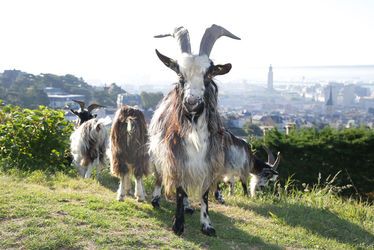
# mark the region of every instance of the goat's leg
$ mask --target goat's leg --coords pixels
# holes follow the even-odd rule
[[[209,217],[208,206],[208,198],[209,188],[204,194],[201,201],[201,210],[200,221],[202,225],[202,226],[201,230],[203,234],[210,236],[216,236],[216,234],[215,230],[212,225]]]
[[[94,164],[92,163],[90,164],[89,164],[85,173],[84,178],[90,178],[94,167]]]
[[[194,208],[191,207],[187,194],[186,194],[183,200],[184,210],[185,213],[192,215],[194,212]]]
[[[151,202],[154,208],[159,208],[160,206],[159,202],[160,202],[161,197],[162,181],[161,175],[156,171],[155,170],[155,175],[156,179],[155,186],[152,196],[152,198]]]
[[[224,204],[225,202],[222,194],[222,190],[220,186],[221,182],[219,182],[221,181],[217,182],[216,190],[214,194],[215,195],[215,199],[219,202],[217,203]]]
[[[173,229],[174,233],[178,235],[180,235],[183,233],[184,229],[184,206],[183,202],[186,195],[186,194],[182,187],[178,187],[176,190],[176,211],[172,229]]]
[[[130,175],[129,173],[125,175],[124,190],[124,194],[127,195],[131,195],[133,194],[131,188],[131,180]]]
[[[136,178],[135,187],[135,196],[139,202],[141,202],[145,200],[145,196],[144,192],[143,181],[141,177],[137,177],[139,178]]]
[[[235,187],[235,180],[233,176],[232,176],[229,181],[229,188],[230,196],[233,196],[234,195]]]
[[[120,177],[120,182],[119,187],[117,193],[117,200],[119,201],[123,201],[125,197],[126,191],[125,192],[126,181],[128,181],[129,180],[128,175],[130,174],[126,173],[128,174],[121,174]]]
[[[247,178],[243,176],[240,178],[240,180],[242,185],[243,191],[244,196],[248,196],[247,180]]]

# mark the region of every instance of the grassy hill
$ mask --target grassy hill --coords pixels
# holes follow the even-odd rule
[[[66,249],[88,248],[93,249],[137,249],[141,248],[150,249],[262,249],[353,249],[364,248],[374,249],[374,207],[367,204],[351,200],[344,201],[329,192],[329,188],[317,188],[302,192],[282,187],[279,195],[267,194],[251,199],[238,194],[233,197],[226,196],[227,204],[221,205],[214,202],[209,203],[211,218],[217,232],[217,238],[206,237],[200,233],[199,209],[192,216],[186,215],[185,233],[180,237],[174,235],[171,230],[172,219],[174,211],[174,204],[163,200],[161,210],[154,210],[149,201],[140,204],[131,198],[119,203],[115,200],[116,180],[104,174],[99,182],[93,179],[85,180],[60,174],[48,176],[39,171],[29,175],[21,176],[0,174],[0,248],[51,249],[61,248]],[[146,181],[147,194],[151,193],[153,179],[149,177]],[[199,203],[192,203],[198,208]]]

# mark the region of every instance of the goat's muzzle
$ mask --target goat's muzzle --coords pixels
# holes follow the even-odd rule
[[[183,105],[187,116],[191,116],[198,117],[204,110],[204,103],[203,99],[192,95],[190,95],[185,98],[184,99]]]

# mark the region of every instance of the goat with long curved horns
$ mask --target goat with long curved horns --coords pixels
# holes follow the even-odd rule
[[[177,39],[181,52],[180,57],[176,60],[166,57],[156,50],[157,57],[168,67],[177,73],[178,81],[173,90],[162,100],[151,121],[149,130],[150,140],[150,157],[155,166],[156,180],[156,185],[153,195],[152,204],[157,207],[161,194],[161,185],[165,185],[165,194],[168,195],[175,192],[177,206],[173,226],[173,230],[178,236],[184,232],[184,210],[187,194],[197,194],[201,201],[201,214],[200,219],[203,233],[210,236],[216,234],[210,220],[208,210],[208,198],[209,188],[217,177],[224,164],[224,153],[220,131],[222,130],[222,123],[217,106],[218,87],[212,78],[218,75],[227,74],[231,69],[231,64],[216,65],[208,58],[216,40],[222,36],[226,36],[235,39],[239,38],[220,26],[212,25],[205,33],[201,41],[199,54],[195,55],[191,53],[188,30],[182,27],[176,28],[172,34],[162,35],[156,37],[172,36]]]

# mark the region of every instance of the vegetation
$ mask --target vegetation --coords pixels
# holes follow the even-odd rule
[[[142,91],[140,95],[141,96],[142,106],[143,108],[147,110],[150,108],[155,109],[157,105],[163,97],[163,95],[161,92],[157,92],[155,93]]]
[[[71,134],[73,126],[66,120],[62,111],[51,110],[41,105],[37,110],[23,109],[17,106],[6,105],[8,106],[0,106],[0,169],[4,170],[17,169],[25,171],[31,171],[39,169],[51,172],[59,171],[63,171],[67,169],[68,162],[67,158],[69,145],[69,135]]]
[[[281,180],[284,182],[289,176],[293,175],[300,187],[302,183],[311,185],[315,184],[320,174],[325,177],[341,172],[337,177],[337,184],[341,186],[354,185],[350,188],[345,190],[343,193],[348,195],[357,194],[363,195],[372,199],[374,191],[374,130],[365,128],[354,128],[338,130],[327,127],[321,130],[309,129],[294,130],[288,135],[281,133],[276,130],[269,131],[264,139],[258,139],[250,138],[257,150],[263,152],[261,144],[265,144],[274,150],[282,152],[282,160],[279,168]],[[265,153],[261,155],[265,158]]]
[[[192,216],[186,215],[185,233],[180,237],[173,234],[171,227],[175,206],[172,202],[162,201],[160,210],[154,210],[149,200],[140,204],[131,197],[122,202],[117,202],[114,197],[118,181],[105,172],[98,182],[92,179],[86,180],[61,174],[46,175],[39,170],[30,175],[11,174],[0,176],[0,248],[53,249],[61,248],[66,249],[88,248],[155,249],[280,249],[288,248],[319,249],[353,249],[374,248],[374,210],[370,205],[352,200],[343,200],[335,195],[329,186],[318,186],[305,191],[293,189],[290,181],[283,187],[278,187],[278,196],[270,192],[253,199],[236,194],[233,198],[226,195],[226,205],[221,205],[211,201],[210,206],[210,215],[217,231],[217,238],[207,237],[200,233],[199,209]],[[150,177],[145,180],[147,194],[150,194],[154,179]],[[199,208],[198,201],[192,205]]]
[[[114,201],[118,182],[106,169],[99,180],[81,179],[67,160],[69,136],[73,127],[65,120],[63,112],[42,107],[32,110],[8,105],[0,107],[0,191],[0,248],[52,249],[99,248],[224,249],[282,249],[286,248],[331,249],[374,249],[374,209],[372,204],[351,198],[344,199],[338,194],[345,192],[348,184],[354,184],[354,189],[361,193],[373,192],[373,147],[374,131],[365,128],[341,130],[326,128],[320,131],[310,129],[292,132],[289,136],[275,130],[268,133],[263,140],[251,138],[254,146],[262,154],[260,147],[263,143],[282,152],[282,162],[279,168],[282,182],[255,198],[243,197],[238,182],[235,195],[231,198],[225,189],[226,205],[220,205],[213,201],[209,204],[211,217],[217,231],[217,238],[207,237],[200,233],[199,209],[192,216],[186,215],[185,233],[180,237],[173,235],[171,228],[175,207],[174,203],[163,200],[159,210],[153,209],[149,199],[144,203],[138,203],[132,197],[123,202]],[[151,176],[145,180],[147,194],[151,194],[155,178]],[[198,201],[192,205],[198,207]],[[332,174],[340,173],[331,178]]]
[[[116,101],[118,93],[125,93],[125,91],[114,83],[103,89],[91,86],[82,79],[69,74],[62,76],[51,74],[45,74],[35,75],[17,70],[5,70],[0,76],[0,98],[6,103],[20,106],[28,108],[36,108],[40,105],[49,105],[49,98],[44,90],[47,87],[52,87],[57,88],[68,94],[80,94],[85,96],[85,102],[96,102],[108,106],[116,106]]]

